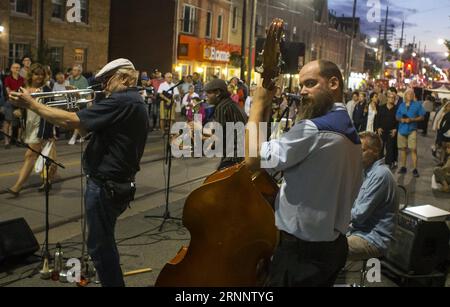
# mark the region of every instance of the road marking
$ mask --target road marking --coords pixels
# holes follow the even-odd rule
[[[81,164],[80,160],[72,160],[72,161],[65,163],[63,163],[66,168],[67,169],[76,166],[80,166]],[[14,171],[16,172],[10,172],[0,173],[0,178],[3,178],[17,176],[19,173],[19,171]],[[144,150],[144,154],[150,154],[159,152],[164,148],[157,148],[155,149],[150,149]]]

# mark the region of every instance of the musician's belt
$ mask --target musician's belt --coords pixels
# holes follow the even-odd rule
[[[119,183],[123,183],[134,182],[135,180],[134,178],[130,178],[123,180],[118,180],[112,179],[102,175],[98,174],[94,175],[87,175],[86,177],[91,180],[98,185],[102,186],[104,184],[108,181],[111,181]]]
[[[281,231],[280,234],[280,238],[282,241],[293,242],[305,242],[305,243],[307,242],[300,239],[295,236],[283,231]]]
[[[345,235],[340,234],[340,235],[335,241],[329,242],[317,242],[305,241],[301,239],[300,239],[295,236],[283,231],[280,231],[280,238],[281,242],[293,242],[301,244],[303,246],[315,245],[317,246],[322,245],[320,246],[325,246],[334,244],[340,240],[346,239]]]

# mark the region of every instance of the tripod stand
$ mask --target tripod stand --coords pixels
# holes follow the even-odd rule
[[[15,140],[16,144],[22,147],[26,148],[44,159],[45,163],[45,168],[46,172],[45,181],[44,188],[45,186],[45,232],[44,255],[43,260],[44,264],[44,268],[48,263],[49,255],[50,255],[49,250],[49,228],[50,230],[49,221],[49,196],[50,192],[49,171],[52,164],[53,164],[60,168],[65,169],[63,165],[59,163],[47,156],[42,154],[42,153],[35,150],[28,145],[24,143],[1,131],[0,132],[4,137],[8,137],[11,140]]]
[[[165,210],[162,216],[145,216],[145,218],[159,218],[163,220],[159,228],[159,232],[161,232],[165,224],[169,220],[175,220],[180,221],[183,219],[179,218],[172,217],[169,208],[170,189],[171,179],[172,157],[171,149],[170,130],[171,129],[170,124],[172,120],[174,101],[173,103],[173,99],[170,105],[168,120],[169,120],[169,130],[166,137],[165,165],[167,170],[167,176],[165,184]],[[167,91],[168,93],[173,92],[173,90],[183,83],[179,83]]]

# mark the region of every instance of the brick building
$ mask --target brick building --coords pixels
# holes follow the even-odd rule
[[[214,76],[218,76],[221,78],[228,79],[233,76],[238,76],[238,68],[231,66],[231,59],[233,54],[240,54],[241,50],[241,45],[240,41],[241,33],[241,24],[238,17],[239,8],[236,2],[193,0],[184,0],[179,2],[177,10],[178,20],[177,28],[178,38],[178,51],[176,61],[177,65],[176,69],[183,74],[191,74],[196,71],[202,74],[207,81]]]
[[[258,38],[265,37],[267,27],[274,18],[281,18],[286,22],[285,30],[286,40],[289,42],[303,43],[306,47],[311,46],[313,31],[313,25],[315,13],[315,9],[313,4],[314,0],[305,0],[301,1],[293,0],[259,0],[256,15],[256,37]],[[310,60],[311,56],[310,48],[306,48],[302,61],[308,62]]]
[[[310,47],[312,52],[311,59],[322,59],[331,61],[337,64],[343,72],[346,70],[347,60],[351,42],[352,24],[352,18],[338,17],[328,10],[328,0],[314,0],[316,14],[314,22],[312,43]],[[357,34],[353,44],[352,71],[360,73],[364,72],[365,55],[366,53],[364,41],[360,32],[359,23],[359,18],[356,21],[356,30]]]
[[[207,81],[214,75],[227,79],[240,75],[239,65],[242,41],[243,0],[154,0],[150,1],[140,0],[112,0],[111,15],[111,27],[109,55],[110,59],[120,57],[129,57],[140,70],[152,70],[157,68],[163,71],[176,71],[183,75],[200,72]],[[303,53],[299,59],[299,65],[314,59],[326,59],[335,62],[344,72],[351,39],[350,38],[348,20],[329,14],[327,0],[258,0],[255,17],[255,40],[265,37],[267,27],[274,17],[284,18],[286,25],[286,37],[289,42],[302,43],[304,47]],[[354,46],[353,71],[362,72],[365,52],[363,44],[357,39]],[[246,56],[248,51],[251,22],[252,1],[248,1],[246,41]],[[258,78],[258,73],[253,76]]]
[[[81,0],[81,22],[69,23],[66,19],[66,13],[71,7],[66,6],[67,0],[44,0],[41,8],[41,1],[29,0],[0,1],[0,23],[4,28],[4,32],[0,36],[0,63],[4,66],[21,60],[24,55],[31,55],[34,61],[44,61],[49,63],[54,70],[64,70],[75,63],[83,65],[85,70],[94,72],[107,62],[108,49],[109,29],[110,0]],[[44,42],[41,47],[41,29],[44,29],[42,38]],[[40,56],[39,47],[43,51]],[[42,15],[43,24],[40,23]]]

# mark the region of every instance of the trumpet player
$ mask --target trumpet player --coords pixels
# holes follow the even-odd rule
[[[86,216],[89,232],[87,243],[89,252],[103,286],[112,287],[123,287],[124,283],[114,232],[117,219],[126,209],[134,197],[135,187],[134,182],[136,173],[140,170],[140,161],[144,151],[149,127],[148,114],[142,98],[137,88],[138,73],[132,63],[125,59],[119,59],[107,64],[95,77],[101,82],[107,94],[106,98],[95,103],[92,107],[73,113],[39,104],[30,95],[26,90],[22,93],[13,93],[11,98],[16,105],[31,110],[57,126],[69,129],[79,129],[84,136],[91,131],[92,136],[84,154],[83,165],[88,178],[85,195]]]

